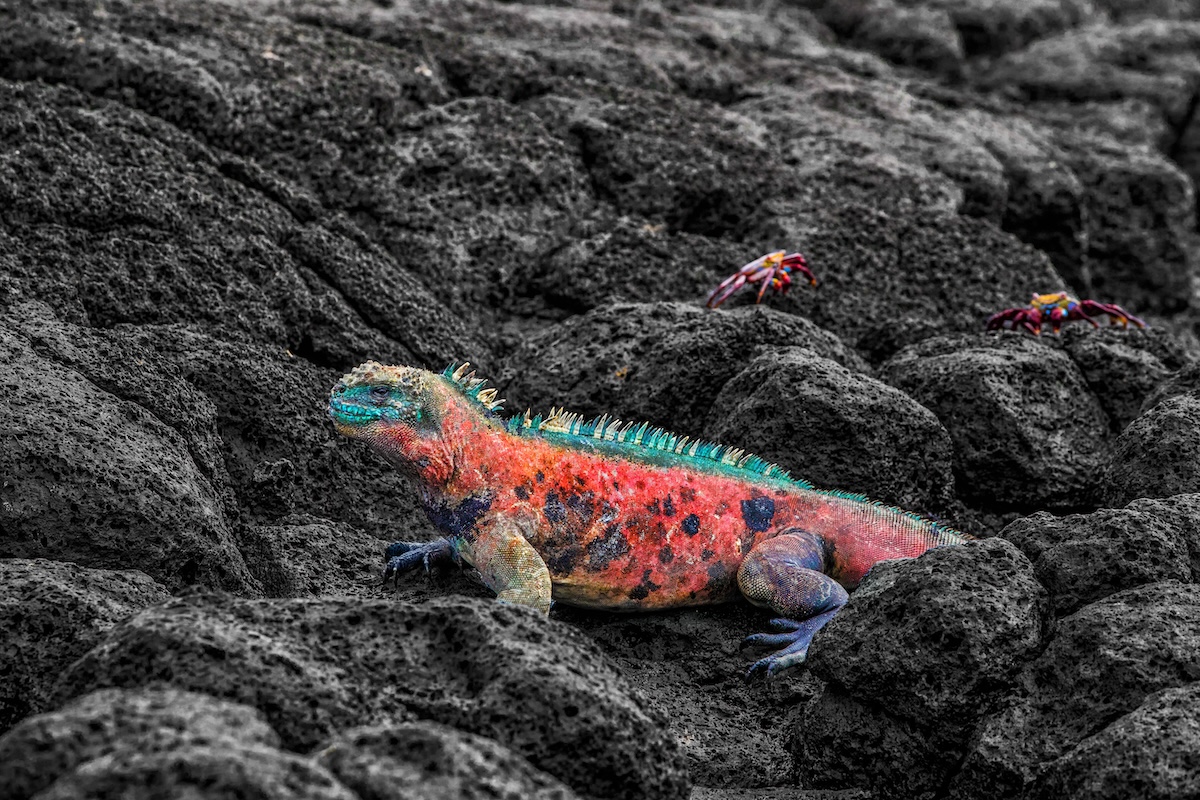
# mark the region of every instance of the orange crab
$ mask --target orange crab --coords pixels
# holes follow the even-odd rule
[[[817,282],[803,255],[799,253],[786,253],[782,250],[766,254],[742,266],[738,271],[720,283],[707,297],[706,306],[710,308],[716,308],[745,284],[761,284],[756,299],[756,303],[761,302],[768,288],[781,294],[786,294],[792,283],[791,272],[796,271],[806,278],[811,286],[815,286]]]
[[[1042,324],[1049,323],[1053,332],[1057,334],[1065,322],[1085,320],[1095,327],[1100,327],[1093,316],[1108,315],[1111,324],[1127,327],[1130,323],[1139,328],[1148,327],[1146,322],[1128,312],[1119,305],[1103,303],[1091,300],[1079,300],[1064,292],[1041,294],[1033,293],[1029,306],[1005,309],[989,317],[986,323],[987,330],[1023,327],[1035,335],[1040,335]]]

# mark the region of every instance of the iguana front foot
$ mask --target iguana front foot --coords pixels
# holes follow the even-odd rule
[[[394,542],[385,549],[386,566],[383,576],[383,584],[393,579],[398,583],[401,575],[423,564],[427,573],[431,570],[434,565],[447,559],[457,561],[455,551],[449,539],[443,538],[429,542]]]
[[[816,632],[828,622],[836,613],[838,609],[834,609],[802,621],[785,618],[770,619],[768,625],[780,633],[760,633],[749,636],[742,642],[742,648],[753,647],[780,647],[777,651],[751,665],[746,677],[751,678],[761,674],[772,676],[788,668],[799,665],[805,661],[810,644]]]

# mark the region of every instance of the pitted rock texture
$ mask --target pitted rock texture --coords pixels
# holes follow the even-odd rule
[[[362,798],[419,797],[434,800],[524,800],[573,800],[580,797],[563,783],[531,766],[526,760],[492,740],[432,722],[423,721],[349,730],[316,751],[316,761]]]
[[[1032,560],[1038,580],[1049,590],[1056,615],[1072,614],[1086,604],[1127,588],[1171,579],[1194,582],[1200,565],[1200,495],[1191,494],[1160,500],[1136,500],[1124,509],[1101,509],[1090,514],[1056,517],[1044,511],[1012,522],[999,535],[1017,545]]]
[[[1164,400],[1134,420],[1116,440],[1105,468],[1099,489],[1101,498],[1107,505],[1119,505],[1140,497],[1163,497],[1200,491],[1200,395],[1184,394]]]
[[[853,785],[871,789],[884,797],[934,796],[956,770],[975,722],[995,701],[1010,691],[1022,666],[1039,652],[1048,631],[1048,602],[1027,559],[1008,542],[992,539],[931,551],[914,560],[884,562],[871,571],[849,604],[815,638],[809,660],[813,673],[828,682],[823,692],[793,719],[792,743],[799,773],[806,782],[828,787]]]
[[[607,413],[627,419],[648,420],[677,432],[698,435],[721,387],[744,367],[766,342],[782,342],[803,345],[817,354],[856,371],[867,369],[861,358],[835,336],[808,321],[765,308],[746,308],[718,314],[680,303],[615,304],[578,316],[531,339],[511,355],[499,380],[503,392],[521,407],[535,403],[542,408],[555,403],[587,413]]]
[[[87,568],[71,563],[41,559],[0,558],[0,676],[0,733],[28,715],[49,710],[52,685],[61,671],[99,642],[114,625],[144,607],[166,600],[170,596],[165,588],[140,572],[132,570],[112,571]]]
[[[1109,432],[1104,412],[1089,389],[1079,368],[1067,355],[1023,333],[994,336],[977,335],[933,338],[902,351],[881,368],[881,377],[933,411],[949,433],[954,447],[954,466],[962,495],[981,505],[1029,508],[1079,505],[1088,501],[1094,488],[1095,476],[1104,460]]]
[[[805,348],[791,347],[761,354],[725,384],[710,411],[703,435],[715,441],[741,441],[746,449],[776,463],[818,487],[865,493],[872,498],[927,512],[945,510],[953,496],[952,453],[951,438],[932,412],[899,390],[826,359]]]
[[[149,755],[190,747],[214,747],[230,751],[246,748],[278,748],[279,738],[260,712],[249,707],[198,693],[168,689],[104,689],[79,697],[56,711],[31,717],[0,738],[0,789],[5,797],[21,800],[32,797],[92,761],[110,756]]]
[[[341,779],[311,755],[216,735],[165,751],[123,746],[56,775],[56,793],[370,796],[372,770],[412,779],[387,748],[426,747],[427,764],[457,764],[437,791],[670,796],[696,784],[696,800],[819,791],[936,797],[1186,795],[1193,754],[1191,603],[1200,557],[1195,535],[1200,245],[1194,187],[1200,175],[1200,6],[1187,0],[803,0],[794,3],[288,0],[0,0],[0,557],[17,590],[6,594],[8,725],[95,687],[172,680],[196,689],[163,727],[205,736],[204,704],[240,698],[265,714],[289,748],[360,742]],[[743,604],[626,617],[561,607],[552,611],[594,642],[490,604],[489,591],[453,567],[378,587],[382,544],[435,536],[413,487],[390,465],[332,431],[323,409],[337,377],[366,359],[438,369],[467,359],[508,396],[510,411],[608,413],[760,451],[804,477],[934,513],[974,534],[1006,533],[1020,548],[992,541],[878,574],[811,648],[812,667],[747,685],[739,638],[766,628],[767,613]],[[982,332],[987,315],[1057,290],[1123,306],[1152,325],[1145,331],[1072,324],[1059,336]],[[705,295],[743,263],[776,249],[804,252],[818,279],[781,295],[743,288],[712,312]],[[133,702],[105,694],[85,716],[100,725]],[[1056,617],[1032,647],[1032,616]],[[229,590],[152,606],[199,587]]]
[[[13,329],[0,325],[0,382],[13,388],[0,399],[0,408],[6,421],[0,464],[8,495],[0,510],[5,536],[0,545],[0,557],[45,557],[116,569],[135,565],[171,590],[197,584],[254,592],[257,588],[234,539],[233,526],[211,481],[193,460],[183,438],[142,406],[107,392],[77,372],[41,355],[31,342]]]
[[[661,730],[662,720],[646,715],[638,698],[594,647],[574,630],[542,619],[531,609],[464,599],[431,600],[419,606],[382,599],[248,601],[222,595],[195,594],[142,612],[127,621],[63,675],[57,690],[64,699],[106,686],[135,687],[153,681],[233,699],[261,709],[289,749],[308,750],[334,734],[368,720],[403,722],[419,719],[431,720],[495,739],[581,793],[597,797],[683,797],[688,787],[677,745]]]
[[[1117,592],[1059,621],[1050,643],[1018,676],[1020,691],[1008,706],[989,716],[980,727],[950,787],[950,797],[1002,798],[1029,791],[1044,766],[1063,757],[1142,704],[1155,692],[1188,686],[1200,679],[1200,586],[1166,581]],[[1181,756],[1166,741],[1146,738],[1124,742],[1133,760],[1164,765]],[[1134,783],[1121,783],[1128,792]]]

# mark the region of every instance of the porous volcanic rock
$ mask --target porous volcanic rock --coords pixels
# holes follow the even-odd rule
[[[723,384],[747,366],[761,346],[771,343],[801,344],[819,355],[855,370],[867,369],[861,358],[832,334],[805,320],[766,308],[748,308],[713,314],[704,308],[677,303],[624,304],[620,302],[576,317],[529,340],[509,357],[497,382],[520,409],[529,405],[542,412],[555,405],[586,414],[608,413],[626,419],[648,420],[681,434],[700,435],[705,419]]]
[[[749,451],[778,464],[818,487],[865,493],[871,498],[925,511],[945,509],[953,497],[952,450],[950,437],[932,412],[902,392],[871,377],[850,370],[803,347],[788,347],[763,353],[725,384],[711,408],[703,434],[714,441],[737,442]]]
[[[97,643],[116,624],[141,609],[169,598],[166,589],[143,573],[132,570],[121,571],[94,569],[66,562],[37,559],[0,558],[0,676],[0,733],[28,715],[50,710],[51,687],[60,673]]]
[[[244,600],[224,595],[195,594],[144,611],[122,624],[63,675],[57,691],[63,699],[106,686],[137,687],[154,680],[243,702],[262,710],[288,749],[305,750],[366,719],[398,722],[427,719],[493,738],[585,795],[625,798],[686,796],[688,785],[677,744],[663,731],[662,720],[646,715],[636,695],[605,658],[576,631],[543,619],[533,610],[486,601],[447,598],[416,605],[384,599]]]
[[[888,561],[874,567],[844,610],[817,634],[809,653],[812,672],[828,682],[824,692],[794,719],[793,746],[801,780],[825,787],[852,785],[871,789],[883,797],[932,796],[957,769],[974,722],[1013,685],[1021,668],[1038,653],[1047,634],[1048,606],[1045,589],[1035,580],[1029,561],[1010,543],[994,538],[960,546],[935,549],[912,561]]]
[[[1200,792],[1200,684],[1194,683],[1189,686],[1155,693],[1133,711],[1123,716],[1093,736],[1086,739],[1070,752],[1050,763],[1031,788],[1028,796],[1037,800],[1053,798],[1093,798],[1105,800],[1127,797],[1132,793],[1154,800],[1192,796]]]
[[[1075,612],[1083,606],[1122,589],[1171,579],[1194,582],[1200,562],[1200,495],[1191,494],[1160,500],[1136,500],[1123,509],[1103,509],[1087,514],[1055,517],[1044,511],[1012,522],[999,535],[1017,545],[1032,560],[1038,580],[1049,590],[1054,611],[1059,616]]]
[[[1200,10],[1194,0],[806,0],[785,3],[525,0],[432,3],[413,0],[0,0],[0,555],[55,559],[9,607],[19,692],[8,721],[111,682],[136,691],[163,680],[251,704],[272,722],[286,747],[306,749],[360,737],[363,770],[392,770],[391,743],[429,747],[435,764],[462,763],[460,746],[490,755],[459,777],[461,791],[559,792],[545,771],[580,796],[681,796],[690,774],[698,799],[822,791],[974,796],[1185,793],[1192,703],[1196,526],[1200,254],[1194,186],[1200,175]],[[929,565],[886,565],[813,646],[813,666],[749,684],[738,639],[767,625],[767,612],[744,604],[625,616],[555,607],[551,623],[499,606],[468,569],[405,577],[385,595],[375,587],[382,543],[435,535],[412,486],[379,456],[335,433],[324,410],[337,377],[365,359],[437,369],[465,360],[498,383],[511,408],[618,415],[760,451],[804,476],[938,514],[968,531],[1008,531],[1034,565],[1002,541],[934,554]],[[113,751],[61,776],[56,792],[301,793],[354,792],[304,753],[215,737],[162,752]],[[1153,326],[1146,331],[1072,324],[1060,335],[984,334],[987,316],[1060,290],[1124,306]],[[818,279],[781,294],[744,287],[713,311],[704,296],[742,264],[779,249],[804,253]],[[1032,652],[1015,621],[1040,601],[1054,619]],[[185,716],[167,726],[209,730]]]
[[[93,761],[110,755],[147,755],[197,746],[218,748],[229,753],[231,759],[243,761],[249,757],[244,751],[237,759],[239,748],[257,748],[256,756],[279,745],[279,738],[260,713],[253,708],[200,693],[167,688],[151,689],[103,689],[77,698],[56,711],[30,717],[0,738],[0,791],[10,800],[25,800]],[[71,783],[77,790],[83,791],[80,781]]]
[[[1163,497],[1200,491],[1200,395],[1181,394],[1162,401],[1133,421],[1114,442],[1104,470],[1099,489],[1100,498],[1106,505],[1117,506],[1141,497]]]
[[[523,758],[490,739],[429,721],[417,721],[383,726],[350,729],[317,750],[316,761],[360,797],[373,799],[417,797],[433,800],[524,800],[574,800],[580,796],[558,780],[534,768]]]
[[[949,433],[954,446],[954,466],[960,494],[971,503],[1022,508],[1077,506],[1089,500],[1109,437],[1107,418],[1074,362],[1065,353],[1019,332],[937,337],[905,349],[881,368],[880,376],[934,412]]]
[[[1047,647],[1018,676],[1019,691],[1008,706],[990,715],[978,729],[959,771],[950,784],[950,798],[996,798],[1016,796],[1029,790],[1040,770],[1139,707],[1154,693],[1195,683],[1200,674],[1200,586],[1166,581],[1121,591],[1089,605],[1059,621]],[[1130,761],[1162,762],[1183,757],[1179,752],[1163,752],[1164,740],[1149,737],[1124,741]],[[1128,793],[1134,791],[1132,782],[1115,790]],[[1136,771],[1126,780],[1137,781]]]
[[[0,324],[0,412],[5,420],[0,460],[7,495],[0,512],[5,535],[0,544],[0,556],[78,561],[94,567],[118,569],[135,565],[171,590],[196,583],[254,593],[257,589],[237,547],[230,518],[217,490],[190,454],[185,439],[142,406],[115,396],[73,369],[39,353],[31,341],[9,327]]]

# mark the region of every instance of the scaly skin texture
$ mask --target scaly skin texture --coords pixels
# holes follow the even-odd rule
[[[803,661],[813,634],[838,611],[872,565],[885,559],[917,556],[932,547],[960,543],[968,537],[932,521],[852,495],[816,490],[755,457],[712,445],[682,443],[668,433],[605,419],[588,422],[560,411],[545,418],[501,418],[494,392],[461,370],[441,374],[368,362],[342,378],[332,392],[329,412],[339,432],[365,441],[416,482],[431,520],[447,538],[444,543],[392,545],[389,571],[404,570],[430,558],[452,554],[476,568],[500,599],[549,611],[552,600],[586,608],[637,611],[726,602],[740,595],[783,616],[772,623],[780,633],[750,637],[749,641],[780,648],[755,664],[754,669],[774,672]]]

